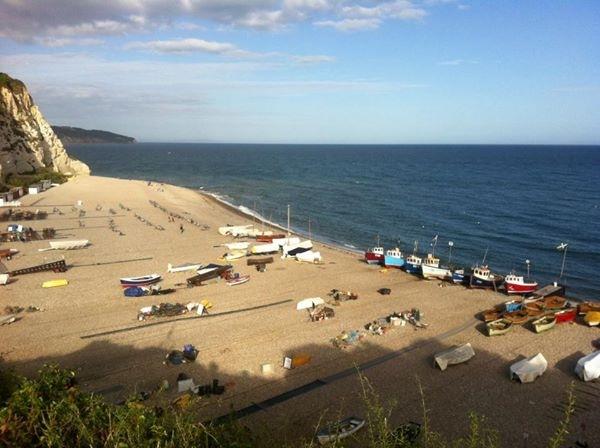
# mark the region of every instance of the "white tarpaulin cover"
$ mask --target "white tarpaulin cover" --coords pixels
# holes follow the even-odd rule
[[[476,355],[470,343],[468,343],[460,346],[456,346],[441,352],[434,355],[434,365],[436,365],[443,371],[450,365],[458,364],[467,361]]]
[[[546,371],[548,363],[542,354],[538,352],[538,354],[514,363],[510,368],[510,375],[511,379],[517,379],[524,383],[532,382]]]
[[[597,351],[590,354],[579,359],[577,363],[575,368],[575,372],[582,380],[587,381],[591,381],[600,378],[600,351]]]
[[[308,251],[300,253],[296,255],[296,259],[299,261],[305,262],[314,263],[318,261],[320,262],[322,260],[320,252],[316,251],[308,250]]]
[[[324,300],[322,298],[318,297],[313,297],[315,298],[310,298],[304,299],[297,303],[297,310],[301,310],[308,309],[315,307],[318,305],[324,304]]]

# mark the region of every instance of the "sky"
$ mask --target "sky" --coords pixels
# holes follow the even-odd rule
[[[108,130],[152,142],[342,143],[370,144],[456,143],[523,144],[600,144],[600,0],[567,0],[239,0],[0,0],[0,70],[24,81],[43,114],[53,124]]]

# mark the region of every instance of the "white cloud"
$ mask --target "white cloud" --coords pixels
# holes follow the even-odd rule
[[[333,62],[336,60],[334,57],[325,55],[295,55],[291,57],[292,61],[301,64],[315,64]]]
[[[47,47],[53,47],[55,48],[69,46],[93,46],[105,44],[105,40],[94,38],[69,38],[47,37],[43,37],[41,38],[36,38],[35,42]]]
[[[357,31],[377,29],[382,21],[376,18],[368,19],[364,19],[353,19],[333,20],[315,21],[314,25],[322,27],[328,27],[333,28],[339,31]]]
[[[381,3],[374,6],[367,7],[358,5],[346,6],[341,9],[344,16],[355,18],[371,18],[388,19],[411,20],[419,20],[426,16],[427,12],[422,8],[415,6],[411,1],[405,0],[398,0],[394,1]]]
[[[193,38],[187,39],[159,40],[144,42],[132,42],[126,45],[124,49],[145,50],[161,53],[188,53],[199,52],[240,57],[256,55],[254,53],[239,49],[238,47],[230,43],[211,41]]]

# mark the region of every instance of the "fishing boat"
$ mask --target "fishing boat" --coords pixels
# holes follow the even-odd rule
[[[249,242],[235,242],[231,243],[227,243],[221,245],[228,248],[226,249],[233,250],[247,250],[250,244]]]
[[[242,284],[247,282],[251,279],[249,275],[241,275],[238,273],[236,273],[226,279],[226,284],[229,286],[234,286]]]
[[[431,254],[427,254],[427,257],[423,260],[421,264],[421,273],[424,279],[433,279],[446,280],[452,278],[452,272],[449,268],[439,266],[440,262],[439,258],[436,258],[433,253]]]
[[[511,322],[515,325],[522,325],[529,321],[530,318],[527,312],[520,310],[519,311],[509,312],[503,314],[503,318]]]
[[[323,260],[322,259],[320,252],[316,251],[308,250],[308,251],[296,254],[296,259],[301,262],[316,263],[317,263]]]
[[[510,273],[505,278],[505,284],[506,290],[508,294],[529,294],[535,291],[538,286],[537,282],[525,279],[525,277]]]
[[[387,250],[385,254],[383,263],[385,267],[392,267],[399,268],[403,266],[405,262],[403,255],[400,249],[397,246],[396,248]]]
[[[203,265],[200,263],[185,263],[178,265],[173,265],[170,263],[168,263],[167,273],[173,273],[189,271],[196,271],[202,267]]]
[[[14,249],[10,248],[8,249],[0,249],[0,259],[4,258],[9,260],[15,255],[20,252],[19,251],[18,249]]]
[[[421,269],[422,259],[416,255],[418,247],[418,241],[415,241],[414,249],[412,255],[406,257],[404,267],[405,271],[412,274],[419,275],[421,274]]]
[[[554,313],[554,314],[556,318],[556,323],[565,323],[574,322],[577,312],[576,308],[570,308],[568,309],[560,310]]]
[[[334,424],[328,426],[318,431],[317,436],[318,442],[322,445],[343,439],[355,433],[365,425],[365,420],[355,417],[350,417]]]
[[[68,280],[64,279],[55,279],[57,280],[53,280],[47,281],[42,283],[42,288],[48,288],[59,287],[68,285]]]
[[[471,287],[480,288],[491,288],[496,289],[503,283],[504,279],[501,275],[495,274],[491,272],[487,265],[479,265],[474,267],[471,277],[470,283]]]
[[[377,243],[375,247],[366,250],[364,256],[365,262],[368,264],[374,264],[383,265],[385,256],[384,253],[384,248],[380,244],[379,233],[377,236]]]
[[[467,284],[470,277],[466,274],[465,273],[464,269],[457,269],[452,272],[452,282],[456,284]]]
[[[488,335],[491,336],[503,335],[507,333],[512,327],[512,321],[502,318],[493,321],[487,323],[486,326]]]
[[[239,259],[245,257],[248,253],[244,250],[236,250],[225,254],[222,258],[227,261],[231,261]]]
[[[540,333],[549,330],[555,326],[557,320],[554,314],[541,317],[537,319],[532,322],[533,327],[536,333]]]
[[[270,243],[266,244],[256,245],[251,248],[251,253],[254,254],[263,254],[274,253],[279,251],[279,245],[276,243]]]
[[[153,284],[160,282],[163,278],[158,274],[154,273],[149,275],[137,277],[126,277],[120,279],[121,286],[124,288],[136,286],[145,286]]]

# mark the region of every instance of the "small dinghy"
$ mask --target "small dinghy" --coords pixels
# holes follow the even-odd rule
[[[200,269],[203,265],[200,263],[186,263],[178,265],[173,265],[169,263],[167,271],[170,273],[182,272],[191,271],[196,271]]]
[[[600,303],[587,302],[583,302],[577,305],[578,313],[580,315],[586,315],[588,312],[593,311],[600,312]],[[0,258],[2,255],[0,251],[0,253]]]
[[[556,319],[556,323],[565,323],[574,322],[577,312],[576,308],[572,308],[568,309],[562,310],[556,312],[555,315]]]
[[[542,301],[532,301],[534,302],[525,303],[523,307],[523,311],[524,311],[528,314],[530,318],[538,318],[544,314],[545,307]]]
[[[515,325],[522,325],[526,323],[530,318],[527,312],[523,311],[516,311],[508,313],[504,313],[503,318],[510,321]]]
[[[265,254],[274,253],[279,251],[279,245],[275,243],[268,243],[270,244],[266,244],[256,245],[251,248],[251,253],[254,254]]]
[[[298,253],[296,256],[297,261],[311,263],[317,263],[322,261],[322,258],[320,252],[316,251],[309,250],[301,253]]]
[[[252,227],[252,225],[240,225],[234,226],[226,225],[228,226],[219,227],[218,232],[222,235],[229,235],[235,233],[239,233],[240,231],[248,229]]]
[[[600,311],[588,311],[584,317],[584,322],[586,323],[590,326],[599,326],[600,324]]]
[[[547,315],[533,321],[532,324],[536,333],[540,333],[549,330],[554,327],[557,321],[555,315]]]
[[[556,296],[548,296],[543,299],[543,301],[544,305],[547,310],[558,310],[564,308],[566,304],[566,299],[562,297]]]
[[[124,288],[135,286],[145,286],[157,283],[163,278],[158,274],[154,273],[149,275],[137,277],[128,277],[120,279],[121,286]]]
[[[43,251],[56,250],[74,250],[81,249],[86,247],[90,244],[88,240],[74,240],[72,241],[49,241],[50,248],[46,248],[38,249],[41,253]]]
[[[225,247],[226,247],[230,250],[247,250],[250,244],[249,242],[234,242],[232,243],[226,243],[221,245]]]
[[[501,318],[502,314],[503,313],[496,309],[488,309],[490,310],[486,310],[481,313],[481,316],[484,322],[490,322],[498,319]]]
[[[507,333],[512,327],[512,321],[507,319],[501,318],[486,324],[487,331],[489,336],[494,336],[503,335]]]
[[[223,259],[227,261],[231,261],[239,259],[245,257],[248,253],[244,250],[235,250],[225,254],[222,258]]]
[[[334,424],[329,425],[318,432],[317,437],[318,442],[322,445],[343,439],[355,433],[365,425],[365,420],[355,417],[350,417]]]
[[[226,279],[226,282],[228,286],[234,286],[242,284],[247,282],[251,279],[249,275],[241,275],[238,273],[236,273]]]

